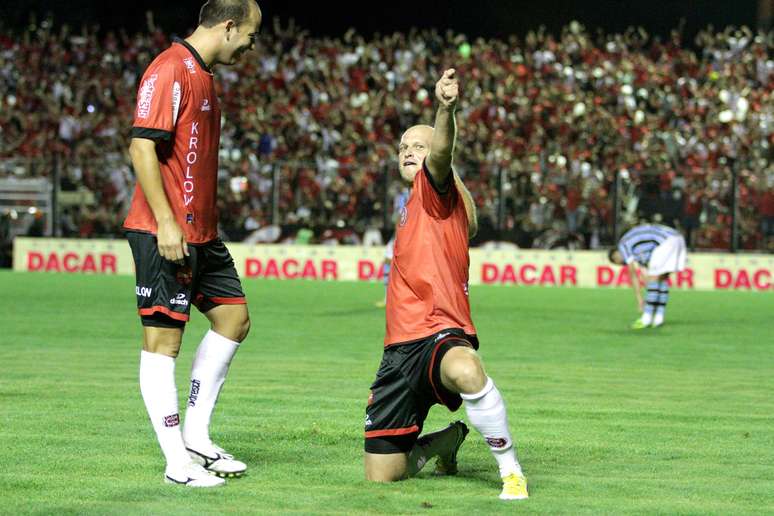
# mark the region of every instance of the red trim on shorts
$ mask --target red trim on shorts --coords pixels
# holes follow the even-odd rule
[[[465,338],[455,335],[450,335],[437,342],[432,354],[428,372],[430,384],[437,399],[442,405],[446,406],[447,404],[439,394],[433,380],[433,373],[436,356],[441,345],[446,342],[453,339],[460,340],[467,343],[469,347],[473,348],[469,341]]]
[[[166,307],[162,306],[154,306],[150,308],[137,309],[140,316],[147,316],[151,315],[156,312],[160,312],[166,315],[171,318],[176,320],[185,322],[189,320],[189,316],[188,315],[173,311]]]
[[[365,437],[370,438],[386,436],[393,436],[410,434],[419,432],[419,427],[416,425],[412,425],[411,427],[396,429],[377,430],[365,432]]]
[[[225,305],[235,305],[246,304],[246,300],[245,297],[209,297],[205,298],[212,302],[216,304]]]

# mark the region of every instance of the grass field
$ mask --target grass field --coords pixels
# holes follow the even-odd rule
[[[473,431],[460,452],[460,475],[437,479],[426,473],[415,479],[389,485],[370,485],[362,479],[362,423],[368,388],[380,360],[384,315],[372,305],[383,293],[379,284],[246,281],[254,328],[235,360],[213,421],[215,439],[250,465],[249,475],[217,490],[194,490],[162,484],[163,461],[137,387],[140,329],[134,310],[133,278],[0,273],[0,283],[4,308],[0,313],[0,443],[0,488],[3,514],[182,514],[261,513],[412,514],[577,513],[754,514],[774,511],[774,308],[771,295],[709,292],[673,292],[666,327],[639,334],[626,329],[635,316],[631,291],[477,287],[471,293],[485,364],[506,399],[521,462],[531,482],[529,501],[501,503],[496,466],[481,438]],[[182,400],[195,347],[205,328],[205,319],[196,313],[187,331],[177,371]],[[465,414],[435,407],[425,427],[431,430]]]

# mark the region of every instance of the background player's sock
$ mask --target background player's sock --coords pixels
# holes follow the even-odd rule
[[[169,468],[181,468],[190,462],[190,457],[185,448],[180,430],[180,421],[178,409],[177,391],[175,383],[175,359],[165,355],[142,351],[140,363],[140,389],[146,408]]]
[[[665,310],[667,303],[669,299],[669,287],[668,282],[664,280],[659,282],[659,293],[658,304],[653,322],[655,325],[659,325],[663,324],[664,319],[665,315]]]
[[[229,339],[209,329],[198,347],[192,366],[191,377],[191,383],[184,425],[183,435],[187,446],[195,448],[200,447],[206,447],[210,445],[209,428],[210,420],[221,389],[225,380],[231,361],[239,346],[238,342]]]
[[[455,449],[460,442],[460,431],[453,424],[443,429],[432,433],[425,434],[418,438],[408,457],[408,476],[415,476],[434,456],[450,455]]]
[[[646,290],[645,305],[642,317],[643,324],[647,325],[651,324],[657,308],[659,296],[659,281],[650,281],[647,283]]]
[[[498,463],[501,478],[514,473],[522,474],[521,468],[516,457],[512,439],[508,427],[506,408],[502,397],[491,378],[487,378],[487,382],[483,390],[474,394],[461,394],[469,421],[483,436]]]

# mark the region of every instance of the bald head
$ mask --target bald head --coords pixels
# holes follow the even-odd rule
[[[422,139],[427,141],[428,147],[433,137],[432,136],[434,129],[432,126],[421,124],[423,125],[416,125],[411,127],[405,131],[401,139],[401,142],[410,138],[417,138]]]
[[[261,12],[255,0],[208,0],[202,7],[200,11],[199,24],[207,28],[211,28],[218,24],[231,19],[235,25],[241,25],[246,23],[256,16],[261,17]]]

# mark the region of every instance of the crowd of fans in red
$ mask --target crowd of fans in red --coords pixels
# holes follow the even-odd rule
[[[273,223],[281,228],[271,238],[291,239],[301,227],[317,241],[357,243],[366,230],[391,220],[392,197],[397,191],[397,144],[402,130],[416,123],[433,123],[433,85],[445,67],[456,67],[462,84],[456,166],[479,206],[480,242],[503,239],[524,247],[592,248],[612,243],[614,189],[619,202],[621,227],[642,220],[658,220],[684,229],[693,248],[729,248],[733,179],[737,177],[739,247],[774,251],[774,170],[770,160],[774,143],[774,34],[734,28],[705,30],[686,42],[679,27],[667,38],[654,37],[637,28],[618,35],[593,32],[573,21],[557,36],[538,29],[522,37],[470,40],[460,33],[423,30],[366,37],[353,30],[337,38],[314,37],[292,23],[282,26],[276,21],[259,37],[257,51],[235,67],[215,69],[224,120],[220,156],[221,226],[228,239],[240,240]],[[34,21],[22,30],[0,27],[0,178],[50,175],[58,167],[62,192],[89,190],[93,204],[62,206],[61,231],[66,236],[117,236],[134,183],[127,147],[138,81],[145,67],[171,40],[149,19],[147,32],[133,34],[58,26],[51,20]]]

